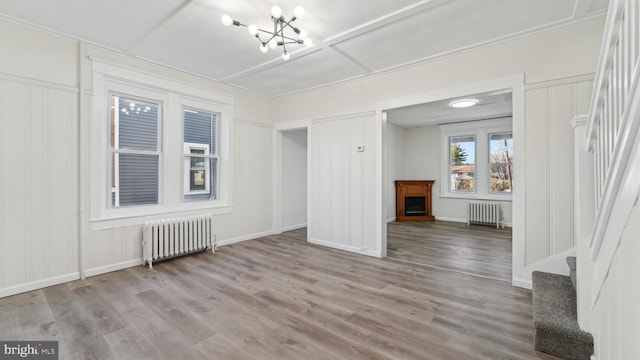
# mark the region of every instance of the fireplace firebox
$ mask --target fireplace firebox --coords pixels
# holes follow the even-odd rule
[[[431,192],[434,180],[396,180],[396,221],[434,221],[435,219],[432,213],[432,197]]]

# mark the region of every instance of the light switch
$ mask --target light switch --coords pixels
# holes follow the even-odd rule
[[[357,152],[364,152],[364,146],[362,145],[357,147]]]

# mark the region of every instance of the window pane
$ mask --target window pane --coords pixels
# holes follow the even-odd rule
[[[115,188],[113,199],[113,206],[124,206],[148,204],[158,204],[158,182],[159,156],[155,155],[125,154],[114,154],[114,163],[118,164],[117,169],[117,174],[118,184]]]
[[[450,152],[449,156],[450,162],[450,191],[455,192],[475,192],[476,188],[475,183],[475,136],[464,136],[462,137],[451,137],[449,140],[449,145]]]
[[[212,200],[216,199],[216,180],[215,176],[216,172],[217,159],[206,158],[205,161],[208,166],[208,169],[202,170],[188,169],[189,178],[184,197],[186,201],[195,201]],[[209,189],[207,192],[207,181],[209,185]]]
[[[113,96],[112,117],[112,130],[117,133],[111,137],[113,149],[147,150],[150,151],[158,151],[159,103],[145,101],[119,96]]]
[[[158,204],[159,194],[159,143],[158,139],[160,122],[159,118],[160,103],[147,100],[140,100],[129,96],[111,95],[111,121],[110,142],[113,151],[110,159],[111,173],[110,183],[111,193],[110,199],[112,207],[153,204]],[[142,152],[154,152],[154,154],[146,154]]]
[[[209,146],[211,154],[215,154],[216,142],[215,144],[216,126],[216,118],[217,114],[205,112],[199,110],[185,109],[184,112],[184,142],[186,143],[205,144]]]
[[[494,193],[511,193],[513,177],[512,171],[513,155],[513,145],[512,132],[508,133],[489,134],[489,164],[490,186],[490,191]]]

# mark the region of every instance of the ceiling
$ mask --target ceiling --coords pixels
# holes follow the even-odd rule
[[[272,96],[284,95],[373,75],[417,64],[452,53],[490,44],[552,26],[557,26],[606,13],[608,0],[287,0],[0,0],[0,14],[128,54],[195,73],[220,82]],[[270,29],[270,8],[279,4],[285,17],[290,18],[296,5],[304,6],[306,15],[294,23],[308,32],[316,45],[309,48],[302,46],[291,49],[291,59],[285,62],[280,57],[281,50],[272,50],[265,55],[258,50],[259,42],[243,28],[223,26],[220,20],[224,13],[246,24],[254,23],[262,28]]]
[[[398,108],[392,109],[387,111],[387,121],[404,128],[411,128],[432,125],[500,118],[512,116],[512,94],[509,90],[492,92],[465,96]],[[475,106],[464,108],[453,108],[448,105],[453,102],[462,99],[474,99],[478,101]]]

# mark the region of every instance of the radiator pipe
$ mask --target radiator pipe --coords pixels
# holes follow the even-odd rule
[[[87,227],[86,220],[86,208],[85,204],[86,200],[87,184],[85,174],[87,170],[86,164],[87,152],[85,151],[87,137],[84,136],[88,125],[85,121],[85,95],[84,97],[85,85],[84,73],[85,65],[85,41],[79,41],[78,46],[78,86],[79,90],[78,95],[78,189],[78,263],[80,279],[85,279],[85,268],[84,241],[86,238]]]

